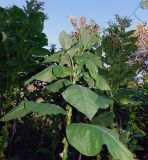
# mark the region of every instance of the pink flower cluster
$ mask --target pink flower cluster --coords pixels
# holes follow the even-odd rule
[[[100,28],[92,18],[91,20],[87,25],[86,19],[87,18],[83,16],[79,18],[81,19],[77,20],[77,18],[73,16],[70,16],[69,18],[71,23],[73,26],[75,30],[76,31],[72,32],[72,37],[77,39],[79,35],[80,30],[82,27],[86,28],[89,32],[91,36],[98,36],[99,32],[100,32]]]
[[[138,42],[136,44],[138,48],[138,50],[136,52],[136,61],[140,63],[146,63],[144,62],[148,61],[148,26],[143,24],[141,24],[137,26],[135,31],[133,35],[134,37],[138,37]]]

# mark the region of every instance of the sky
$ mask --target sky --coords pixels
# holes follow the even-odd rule
[[[68,33],[70,33],[73,29],[73,28],[69,22],[68,16],[75,16],[79,18],[82,16],[85,16],[89,22],[91,18],[95,20],[97,24],[99,24],[101,28],[103,28],[107,27],[107,24],[109,20],[113,20],[115,14],[118,14],[122,16],[130,16],[133,20],[131,28],[135,28],[136,24],[142,23],[134,16],[133,12],[137,7],[141,0],[41,0],[46,3],[45,4],[45,8],[44,12],[47,14],[48,18],[45,23],[44,27],[44,31],[48,37],[49,43],[50,44],[52,43],[57,45],[59,48],[59,44],[58,40],[60,32],[64,30]],[[25,4],[25,0],[0,0],[0,6],[3,7],[9,7],[13,5],[17,5],[17,6],[21,7]],[[145,22],[148,22],[148,10],[143,10],[139,8],[135,12],[137,17],[141,20]]]

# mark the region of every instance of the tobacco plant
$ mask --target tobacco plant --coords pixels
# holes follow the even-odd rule
[[[51,103],[39,103],[32,101],[25,100],[11,110],[4,116],[1,119],[1,121],[8,121],[14,119],[19,119],[24,117],[32,112],[38,113],[40,115],[56,115],[60,114],[65,116],[64,126],[66,127],[65,132],[65,136],[62,142],[64,144],[63,148],[63,152],[60,154],[63,160],[67,160],[69,156],[68,151],[69,145],[73,146],[77,150],[83,155],[88,156],[98,156],[98,158],[103,145],[106,145],[111,157],[114,159],[127,160],[133,160],[134,156],[127,148],[119,139],[119,134],[115,132],[113,126],[108,124],[105,119],[103,121],[103,115],[97,116],[98,111],[102,111],[104,115],[108,115],[107,119],[109,118],[113,119],[113,102],[112,91],[109,85],[103,72],[103,68],[102,64],[101,57],[96,54],[94,54],[95,50],[94,46],[98,43],[98,39],[94,38],[85,27],[81,27],[79,33],[79,37],[77,42],[73,43],[72,38],[64,30],[60,35],[59,39],[61,46],[61,50],[44,61],[44,63],[50,65],[45,69],[35,75],[25,82],[26,86],[34,80],[38,80],[43,81],[48,83],[48,86],[45,87],[45,91],[52,95],[56,94],[58,93],[61,99],[60,103],[51,99]],[[74,114],[77,109],[77,114],[82,113],[82,119],[80,119],[78,115]]]

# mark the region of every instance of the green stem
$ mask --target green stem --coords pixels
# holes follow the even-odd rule
[[[64,148],[62,154],[62,160],[67,160],[67,159],[68,155],[67,157],[68,153],[68,142],[65,136],[63,140]],[[68,104],[66,108],[67,110],[66,125],[66,126],[70,124],[71,124],[72,110],[71,106],[69,105]],[[73,70],[73,76],[71,77],[72,81],[72,84],[75,84],[76,82],[76,66],[74,64],[72,56],[71,58],[70,56],[72,68]]]
[[[64,147],[62,155],[62,160],[67,160],[68,148],[68,143],[66,137],[64,137],[63,141]],[[67,121],[66,124],[67,122],[66,126],[67,125],[71,123],[72,109],[68,104],[67,109]]]

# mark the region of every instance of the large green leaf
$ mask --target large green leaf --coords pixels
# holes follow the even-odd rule
[[[123,160],[134,160],[133,155],[120,141],[119,139],[119,135],[114,131],[110,129],[106,128],[102,126],[93,125],[89,124],[85,124],[81,123],[83,124],[71,124],[67,126],[66,131],[67,138],[69,143],[81,153],[84,155],[89,156],[93,156],[98,155],[102,148],[102,145],[106,145],[110,153],[113,157],[114,159]]]
[[[65,115],[66,113],[64,109],[56,105],[47,103],[39,103],[31,101],[29,101],[25,100],[21,102],[18,106],[14,108],[4,116],[1,119],[1,121],[8,121],[14,119],[21,118],[32,112],[34,112],[38,113],[42,115],[47,115],[45,114],[49,115],[53,114],[55,115],[59,114],[63,114]]]
[[[38,80],[46,82],[51,82],[57,78],[52,74],[52,69],[53,69],[55,65],[52,65],[50,66],[38,73],[34,76],[33,76],[28,80],[25,82],[25,86],[26,85],[34,80]]]
[[[63,94],[64,99],[71,104],[71,105],[84,114],[91,120],[96,113],[99,108],[106,109],[111,104],[111,100],[108,99],[104,97],[98,95],[94,92],[87,88],[80,85],[72,85],[66,89]]]
[[[62,48],[66,50],[70,48],[72,44],[72,39],[71,41],[70,35],[69,37],[65,31],[64,31],[62,32],[61,32],[59,37],[59,41],[62,47]]]
[[[52,92],[53,93],[57,92],[62,88],[65,86],[72,84],[70,83],[71,82],[65,79],[63,79],[58,81],[57,81],[49,85],[45,88],[49,93]]]
[[[40,113],[38,114],[45,115],[49,115],[53,114],[55,115],[59,114],[63,114],[65,115],[66,113],[64,109],[54,104],[46,103],[38,103],[31,101],[25,101],[25,107],[28,111],[33,112]]]
[[[105,112],[101,114],[99,114],[96,118],[95,116],[92,120],[92,124],[99,125],[107,127],[107,126],[111,126],[113,122],[114,116],[113,112]]]
[[[0,119],[2,121],[8,121],[13,119],[20,118],[24,117],[26,115],[32,111],[27,110],[24,106],[25,101],[22,101],[19,105],[15,107],[4,116]]]
[[[58,65],[56,66],[55,66],[53,70],[53,74],[57,77],[61,77],[64,78],[64,77],[72,75],[73,72],[71,68],[66,67]]]

